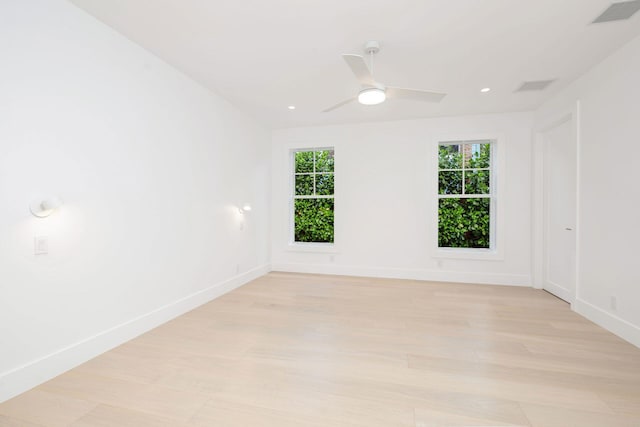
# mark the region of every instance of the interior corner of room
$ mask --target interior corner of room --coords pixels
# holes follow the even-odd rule
[[[144,23],[138,19],[152,2],[101,2],[90,0],[20,0],[0,3],[0,364],[0,402],[7,400],[146,332],[269,273],[281,272],[544,289],[568,303],[571,310],[640,348],[640,271],[637,267],[640,204],[634,164],[640,157],[640,84],[640,27],[631,5],[604,13],[610,1],[592,0],[557,6],[551,1],[523,6],[530,15],[498,1],[468,3],[466,12],[437,0],[420,5],[400,2],[415,14],[396,11],[381,17],[386,7],[355,1],[379,21],[380,41],[365,38],[376,28],[360,22],[353,33],[324,37],[319,22],[345,26],[358,12],[345,4],[337,15],[316,5],[294,22],[276,16],[272,34],[257,17],[272,12],[254,1],[242,27],[223,20],[226,14],[242,13],[229,3],[214,14],[204,3],[169,1]],[[437,211],[448,200],[465,200],[468,183],[480,172],[492,174],[483,197],[491,216],[486,246],[467,249],[441,247]],[[332,211],[332,238],[321,243],[299,239],[294,222],[296,206],[330,206]],[[438,165],[439,150],[448,144],[459,147],[460,168]],[[448,32],[441,22],[423,15],[425,8],[440,3],[443,22],[460,21],[460,32]],[[460,194],[439,189],[439,176],[464,176]],[[491,165],[472,164],[474,144],[490,146]],[[535,37],[503,35],[520,26],[549,30]],[[306,158],[311,168],[296,170],[296,152]],[[366,90],[383,99],[358,100]],[[622,12],[630,12],[628,21],[612,22]],[[406,35],[390,29],[406,24]],[[275,10],[284,10],[287,2],[276,2]],[[497,17],[484,33],[489,15]]]

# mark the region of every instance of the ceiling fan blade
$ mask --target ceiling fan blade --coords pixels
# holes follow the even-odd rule
[[[345,105],[356,100],[356,97],[352,97],[335,105],[324,110],[322,111],[325,112],[329,112]]]
[[[375,82],[367,65],[363,57],[359,55],[351,54],[342,54],[343,58],[361,84],[367,86],[373,86]]]
[[[439,102],[447,95],[444,93],[437,92],[403,88],[393,87],[386,87],[386,95],[390,98],[399,98],[419,101],[430,102]]]

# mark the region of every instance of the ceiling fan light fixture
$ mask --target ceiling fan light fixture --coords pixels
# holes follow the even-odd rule
[[[441,101],[446,95],[445,93],[398,87],[384,85],[375,81],[373,73],[373,67],[374,57],[380,48],[380,43],[376,41],[370,41],[365,44],[364,50],[366,54],[371,57],[371,66],[367,65],[364,57],[356,54],[343,54],[342,56],[347,65],[353,73],[363,89],[359,92],[357,96],[353,96],[322,111],[325,113],[330,112],[356,100],[363,105],[376,105],[384,102],[387,97],[394,99],[403,99],[426,102],[436,103]]]
[[[365,105],[376,105],[381,103],[385,101],[386,97],[384,90],[379,88],[368,88],[361,91],[358,96],[358,103]]]

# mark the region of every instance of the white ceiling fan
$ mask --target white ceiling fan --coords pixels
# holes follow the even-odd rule
[[[363,89],[357,95],[339,103],[322,111],[328,112],[343,106],[356,100],[364,105],[376,105],[384,102],[386,98],[394,98],[414,100],[428,102],[439,102],[447,95],[444,93],[387,86],[375,81],[373,75],[373,59],[375,54],[379,52],[380,46],[379,41],[368,41],[364,46],[364,50],[370,57],[371,67],[368,67],[363,56],[352,54],[342,54],[343,58],[363,87]]]

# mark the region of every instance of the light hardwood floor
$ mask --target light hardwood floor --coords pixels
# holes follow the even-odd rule
[[[565,303],[542,291],[527,288],[277,273],[271,273],[94,359],[30,391],[0,405],[0,426],[138,426],[215,426],[219,427],[368,426],[492,426],[589,427],[640,426],[640,350],[569,310]]]

